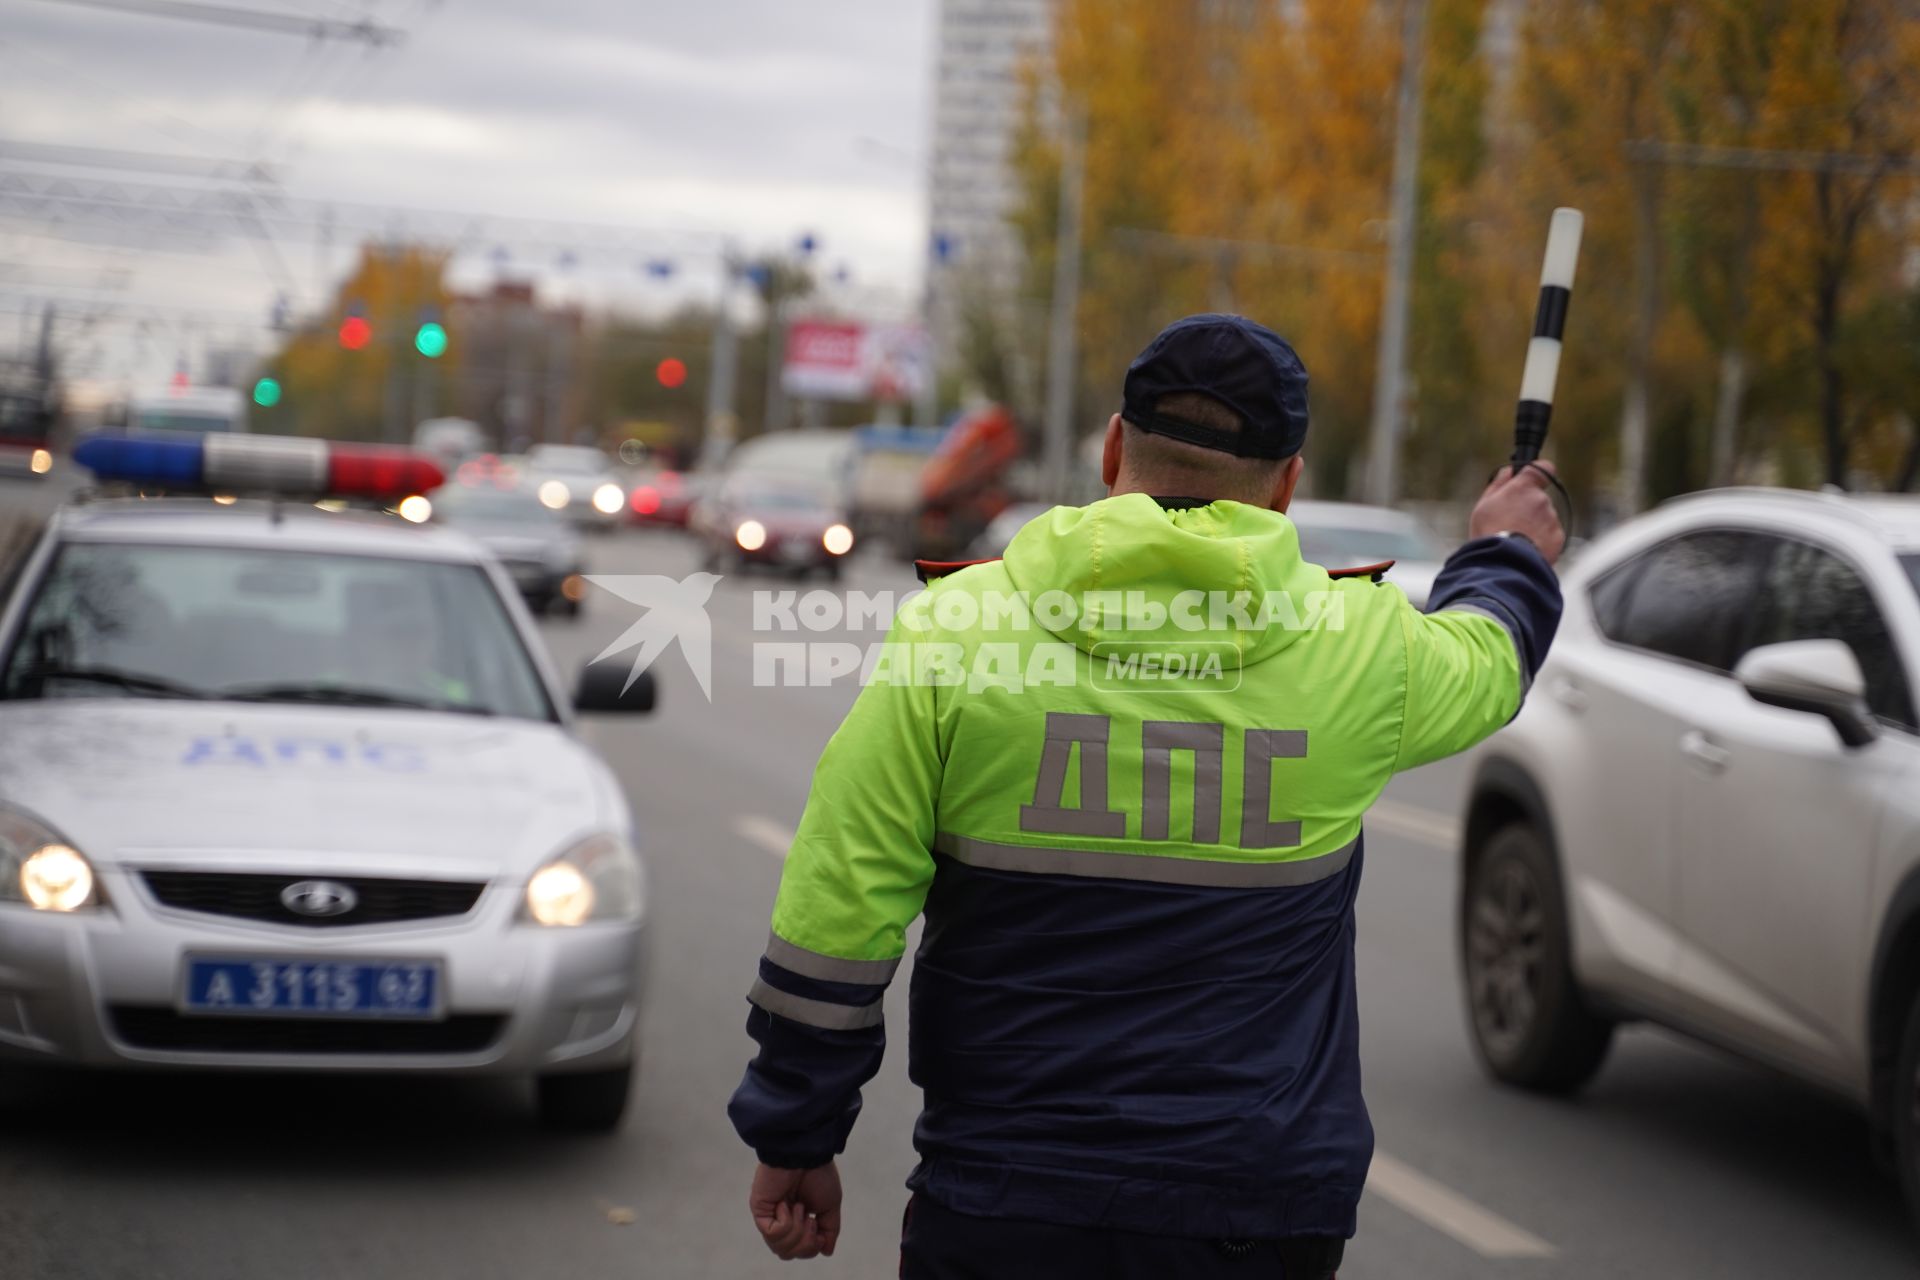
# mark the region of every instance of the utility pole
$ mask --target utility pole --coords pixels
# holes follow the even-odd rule
[[[786,301],[777,263],[770,283],[766,324],[767,368],[766,373],[764,430],[770,432],[780,430],[785,426],[787,415],[782,378],[786,344]]]
[[[716,300],[711,342],[705,420],[705,436],[701,451],[701,463],[718,465],[729,453],[737,435],[735,398],[738,369],[738,347],[731,314],[731,304],[738,265],[736,253],[730,248],[723,252],[721,260],[721,281]]]
[[[380,328],[375,331],[385,349],[386,361],[382,432],[382,439],[389,444],[403,443],[407,437],[404,417],[406,409],[405,364],[406,341],[401,331],[405,307],[397,297],[402,275],[398,263],[398,249],[392,249],[393,259],[389,266],[393,279],[393,291],[389,294],[378,322]]]
[[[1077,372],[1076,320],[1079,296],[1085,150],[1085,118],[1076,111],[1068,114],[1063,146],[1048,350],[1048,386],[1044,440],[1044,480],[1048,496],[1058,499],[1067,495],[1073,433],[1074,389]]]
[[[1404,0],[1402,35],[1402,64],[1397,97],[1388,254],[1374,390],[1366,500],[1377,505],[1389,505],[1397,498],[1400,442],[1406,394],[1406,355],[1410,322],[1411,287],[1417,236],[1417,205],[1427,0]]]
[[[1621,415],[1618,487],[1621,517],[1633,515],[1641,509],[1651,411],[1652,346],[1659,313],[1659,269],[1658,252],[1659,172],[1651,163],[1635,163],[1630,167],[1635,221],[1634,322]]]

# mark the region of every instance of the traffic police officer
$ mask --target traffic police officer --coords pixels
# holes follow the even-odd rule
[[[747,1025],[759,1048],[729,1106],[733,1124],[759,1157],[749,1207],[766,1243],[783,1259],[832,1254],[841,1226],[837,1155],[884,1054],[881,996],[902,957],[908,924],[927,917],[911,978],[908,1072],[925,1094],[902,1246],[904,1278],[1330,1276],[1354,1227],[1373,1142],[1360,1090],[1352,912],[1363,860],[1361,818],[1394,773],[1470,748],[1516,714],[1558,622],[1561,530],[1538,471],[1501,472],[1471,513],[1470,538],[1445,564],[1422,615],[1373,568],[1345,575],[1305,562],[1286,510],[1301,476],[1308,375],[1283,338],[1241,317],[1201,314],[1170,325],[1132,364],[1104,443],[1105,500],[1046,513],[1019,532],[1001,561],[949,569],[903,609],[876,673],[825,750],[784,873]]]

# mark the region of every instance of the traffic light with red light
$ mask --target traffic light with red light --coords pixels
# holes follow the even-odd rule
[[[656,378],[661,386],[668,389],[677,389],[685,383],[687,376],[687,367],[683,361],[675,357],[667,357],[659,362],[656,368]]]
[[[350,315],[342,320],[338,332],[339,343],[342,348],[355,351],[365,348],[371,340],[372,334],[371,324],[364,318],[357,315]]]

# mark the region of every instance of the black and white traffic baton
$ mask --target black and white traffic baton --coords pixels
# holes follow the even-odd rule
[[[1540,282],[1539,298],[1522,380],[1516,416],[1513,452],[1510,459],[1515,474],[1540,456],[1548,433],[1562,349],[1562,339],[1576,272],[1583,227],[1583,215],[1579,210],[1561,207],[1552,214]]]

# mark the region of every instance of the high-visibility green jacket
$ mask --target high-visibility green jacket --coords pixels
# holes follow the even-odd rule
[[[914,969],[909,1071],[926,1092],[913,1185],[959,1212],[1198,1235],[1349,1234],[1372,1143],[1359,1088],[1352,962],[1352,899],[1359,880],[1362,816],[1394,772],[1468,748],[1512,717],[1558,623],[1559,593],[1550,565],[1522,538],[1482,538],[1460,549],[1436,580],[1427,615],[1370,576],[1337,577],[1301,559],[1296,531],[1285,515],[1230,502],[1195,505],[1134,495],[1049,512],[1020,531],[1004,558],[944,576],[902,610],[872,678],[824,754],[786,867],[748,1026],[762,1047],[731,1108],[742,1134],[772,1164],[816,1165],[841,1147],[883,1046],[879,997],[904,952],[906,927],[924,911],[928,923]]]

